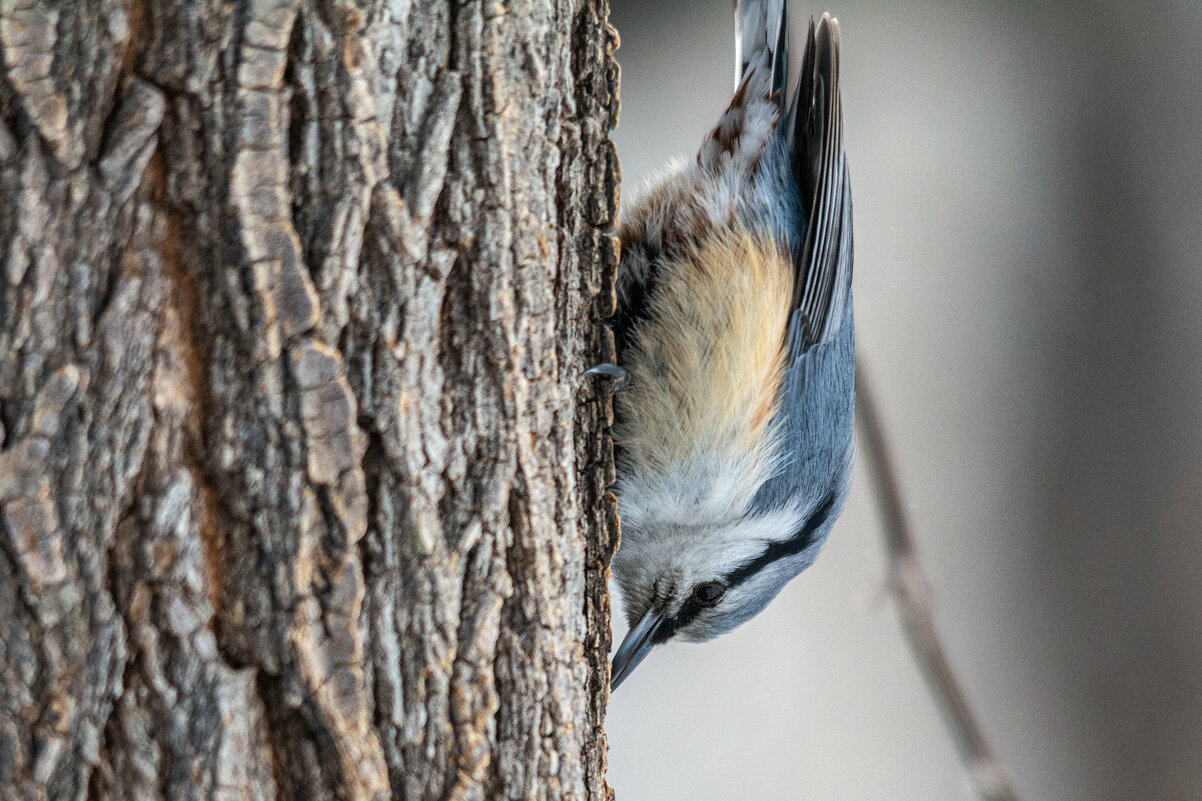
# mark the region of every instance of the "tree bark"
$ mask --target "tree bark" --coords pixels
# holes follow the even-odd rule
[[[612,313],[618,166],[608,134],[617,119],[617,76],[606,0],[537,0],[513,4],[409,0],[0,0],[0,772],[0,799],[608,799],[602,717],[607,699],[608,562],[616,543],[608,389],[580,382],[582,368],[612,355],[602,319]]]

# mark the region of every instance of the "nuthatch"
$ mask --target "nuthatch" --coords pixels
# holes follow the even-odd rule
[[[785,104],[788,63],[787,0],[742,0],[736,60],[741,82],[715,128],[706,136],[694,161],[670,165],[624,216],[614,331],[619,363],[590,370],[622,378],[623,391],[616,395],[614,435],[623,536],[612,566],[631,628],[613,659],[611,686],[617,687],[654,647],[671,639],[702,643],[732,629],[759,613],[791,579],[813,563],[842,507],[847,492],[853,451],[854,365],[851,198],[843,142],[839,73],[839,25],[827,15],[811,26],[793,103]]]

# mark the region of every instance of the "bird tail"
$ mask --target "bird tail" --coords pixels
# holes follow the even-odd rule
[[[736,44],[735,83],[736,89],[740,86],[749,68],[758,63],[767,50],[767,61],[771,66],[771,91],[777,93],[783,106],[788,69],[788,0],[739,0],[737,4],[736,21]]]
[[[827,13],[817,22],[811,17],[800,73],[791,104],[784,95],[789,73],[789,31],[788,0],[738,0],[736,19],[736,101],[740,101],[749,83],[756,92],[766,90],[779,113],[778,135],[783,137],[791,171],[799,191],[806,228],[800,249],[795,250],[795,278],[792,308],[801,314],[801,349],[826,340],[839,328],[849,306],[852,264],[851,191],[844,150],[843,123],[840,83],[840,32],[838,22]],[[770,87],[764,88],[764,74],[758,71],[765,64],[770,65]]]

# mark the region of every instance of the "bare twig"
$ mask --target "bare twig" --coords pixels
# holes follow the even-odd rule
[[[881,419],[864,368],[856,368],[858,435],[883,518],[890,587],[898,604],[908,642],[924,674],[936,703],[943,713],[951,734],[981,798],[987,801],[1019,801],[1019,797],[1007,770],[987,741],[982,727],[950,662],[937,632],[927,582],[918,562],[916,544],[903,507],[897,475],[893,466]]]

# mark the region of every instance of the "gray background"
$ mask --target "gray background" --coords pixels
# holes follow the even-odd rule
[[[1202,268],[1202,3],[1086,4],[847,2],[829,8],[842,22],[846,136],[854,186],[858,344],[880,398],[951,655],[1026,798],[1064,801],[1202,799]],[[610,778],[621,799],[813,799],[970,800],[970,787],[899,632],[896,613],[885,594],[878,518],[858,467],[852,497],[821,559],[756,620],[708,646],[668,645],[651,656],[614,697],[609,712]],[[671,155],[691,154],[729,99],[733,77],[731,3],[615,1],[611,18],[622,36],[622,123],[616,133],[628,199],[648,173]],[[794,23],[825,9],[794,4]]]

